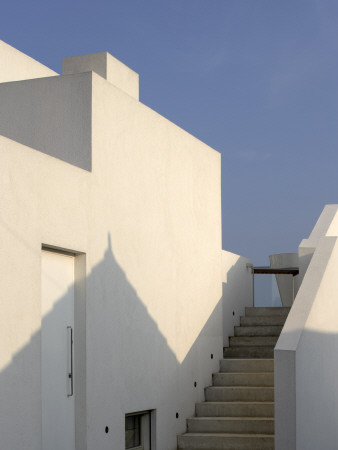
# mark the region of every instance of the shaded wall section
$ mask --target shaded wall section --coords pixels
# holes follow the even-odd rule
[[[79,167],[86,170],[91,170],[91,81],[91,72],[83,74],[51,77],[6,83],[0,83],[0,134],[25,145]]]
[[[245,307],[253,306],[252,281],[251,267],[252,263],[249,259],[223,250],[222,253],[222,281],[223,291],[222,295],[223,313],[223,346],[229,347],[229,336],[233,336],[234,330],[234,326],[240,326],[240,317],[245,315]]]
[[[193,414],[195,402],[204,399],[203,387],[211,383],[211,372],[217,371],[222,352],[220,201],[220,159],[217,153],[94,74],[108,88],[93,99],[93,109],[101,108],[95,115],[94,164],[91,172],[32,149],[5,137],[0,137],[1,188],[0,223],[3,314],[1,318],[0,337],[5,344],[0,353],[2,375],[1,379],[0,434],[5,449],[41,448],[40,331],[40,259],[41,245],[82,253],[86,259],[85,291],[86,305],[86,369],[78,382],[86,387],[86,404],[79,407],[85,417],[87,449],[124,448],[124,413],[156,408],[156,434],[158,450],[175,450],[176,434],[185,431],[185,418]],[[111,430],[107,435],[104,431],[106,425]],[[108,97],[112,89],[116,98]]]
[[[57,73],[37,61],[14,48],[3,41],[0,40],[0,83],[37,78],[48,77],[58,75]]]
[[[95,73],[81,73],[40,79],[0,84],[0,132],[7,136],[0,138],[0,223],[3,314],[1,318],[0,339],[7,344],[0,351],[1,371],[0,439],[12,450],[26,448],[41,450],[40,328],[41,324],[41,291],[40,268],[41,245],[82,254],[86,268],[78,287],[86,301],[79,306],[87,327],[80,333],[85,344],[85,369],[78,370],[77,384],[86,392],[77,408],[77,426],[87,431],[82,434],[88,450],[119,448],[124,447],[124,414],[147,409],[156,409],[156,428],[157,450],[175,450],[176,434],[185,431],[185,418],[193,413],[195,402],[203,399],[203,387],[211,382],[211,373],[217,370],[222,351],[222,321],[220,155],[210,148]]]
[[[276,430],[276,450],[336,448],[338,440],[335,418],[338,412],[338,391],[335,377],[338,367],[335,356],[338,346],[338,280],[337,276],[338,258],[338,248],[336,230],[337,205],[329,205],[324,211],[309,239],[312,248],[311,257],[307,262],[308,266],[303,276],[303,280],[275,349],[275,408]],[[305,245],[306,251],[311,247],[303,240],[300,249]]]

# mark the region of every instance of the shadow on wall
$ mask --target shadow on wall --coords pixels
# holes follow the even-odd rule
[[[338,385],[337,380],[338,364],[336,356],[338,349],[338,325],[336,332],[329,332],[310,329],[302,330],[302,336],[296,351],[286,350],[275,350],[275,412],[276,419],[275,440],[276,450],[289,450],[304,449],[308,450],[329,449],[338,449],[338,433],[337,426],[338,404]],[[291,332],[285,333],[285,338],[292,340],[294,335],[298,333],[301,329],[296,329]],[[276,370],[279,366],[281,370]]]
[[[245,315],[245,307],[253,306],[252,289],[252,279],[251,270],[248,266],[251,262],[250,260],[244,257],[232,254],[229,254],[232,260],[232,264],[223,275],[222,289],[223,309],[223,345],[228,348],[229,344],[229,336],[233,336],[234,332],[234,327],[240,325],[240,317]],[[224,257],[223,262],[226,262]]]
[[[195,401],[204,400],[204,387],[211,383],[211,371],[216,371],[222,350],[222,342],[215,348],[218,337],[214,330],[218,328],[221,315],[221,299],[210,316],[206,318],[205,324],[184,360],[180,363],[142,301],[115,259],[108,235],[108,245],[102,259],[86,278],[86,322],[85,333],[81,334],[83,342],[78,345],[86,350],[85,373],[75,367],[75,409],[81,417],[77,417],[77,428],[83,430],[82,436],[76,438],[85,442],[85,429],[88,430],[87,449],[124,448],[124,422],[126,413],[156,409],[156,426],[157,448],[163,450],[176,450],[176,434],[185,431],[185,418],[193,414]],[[1,408],[0,413],[0,447],[13,450],[22,450],[24,445],[37,450],[41,448],[41,331],[39,330],[21,350],[14,355],[11,362],[0,373]],[[47,326],[59,312],[67,295],[57,301],[44,320]],[[169,319],[175,329],[175,316]],[[75,337],[77,332],[75,319]],[[104,432],[109,427],[109,433]]]

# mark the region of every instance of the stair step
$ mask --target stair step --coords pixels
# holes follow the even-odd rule
[[[251,316],[282,316],[286,318],[290,311],[290,307],[246,307],[245,310],[245,315],[246,317]]]
[[[274,347],[270,346],[266,347],[262,346],[254,347],[250,346],[248,347],[227,347],[223,349],[223,357],[225,358],[229,357],[230,358],[274,358]]]
[[[212,375],[213,385],[205,389],[205,402],[197,403],[195,408],[196,416],[187,420],[187,433],[178,437],[178,450],[195,450],[199,449],[210,450],[222,449],[235,450],[274,450],[274,349],[290,309],[285,307],[277,308],[246,308],[244,317],[240,317],[240,326],[234,328],[234,336],[229,338],[229,347],[223,349],[224,359],[220,361],[220,371]]]
[[[238,337],[230,336],[229,341],[230,347],[237,347],[260,346],[271,346],[275,347],[276,344],[279,337],[280,336],[266,336],[262,337],[260,336],[248,337],[246,336],[242,337]]]
[[[257,402],[263,402],[267,401],[270,402],[274,401],[274,389],[273,387],[233,386],[213,386],[205,388],[205,401],[234,401]]]
[[[239,433],[270,434],[274,434],[274,418],[262,417],[257,418],[251,417],[196,417],[187,419],[187,433]]]
[[[213,380],[213,386],[256,386],[269,387],[274,386],[274,373],[233,373],[214,373],[212,378]]]
[[[239,417],[274,417],[274,402],[245,402],[202,402],[196,404],[195,412],[197,417],[232,417],[230,416]]]
[[[274,359],[233,359],[227,358],[229,359],[224,359],[220,361],[220,372],[248,372],[252,373],[257,372],[257,373],[268,372],[272,372],[273,374],[274,368]]]
[[[274,450],[274,436],[265,434],[243,434],[217,433],[188,433],[183,435],[178,436],[178,450],[198,450],[202,449],[207,450],[225,449],[232,450]]]
[[[281,326],[269,326],[265,325],[267,326],[235,326],[234,329],[234,335],[239,337],[240,336],[279,336],[281,332],[283,327]]]
[[[282,316],[249,316],[243,317],[244,316],[240,317],[240,325],[244,327],[245,326],[283,326],[286,320],[286,317]]]

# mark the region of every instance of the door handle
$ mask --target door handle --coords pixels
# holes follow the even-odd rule
[[[69,397],[73,395],[73,330],[71,326],[67,326],[67,333],[68,351],[67,372],[67,397]]]

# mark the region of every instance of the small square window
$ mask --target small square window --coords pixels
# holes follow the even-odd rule
[[[133,415],[129,416],[126,416],[125,421],[125,449],[132,449],[141,446],[141,415]]]
[[[125,450],[151,450],[151,411],[144,411],[142,412],[133,413],[125,415]]]

